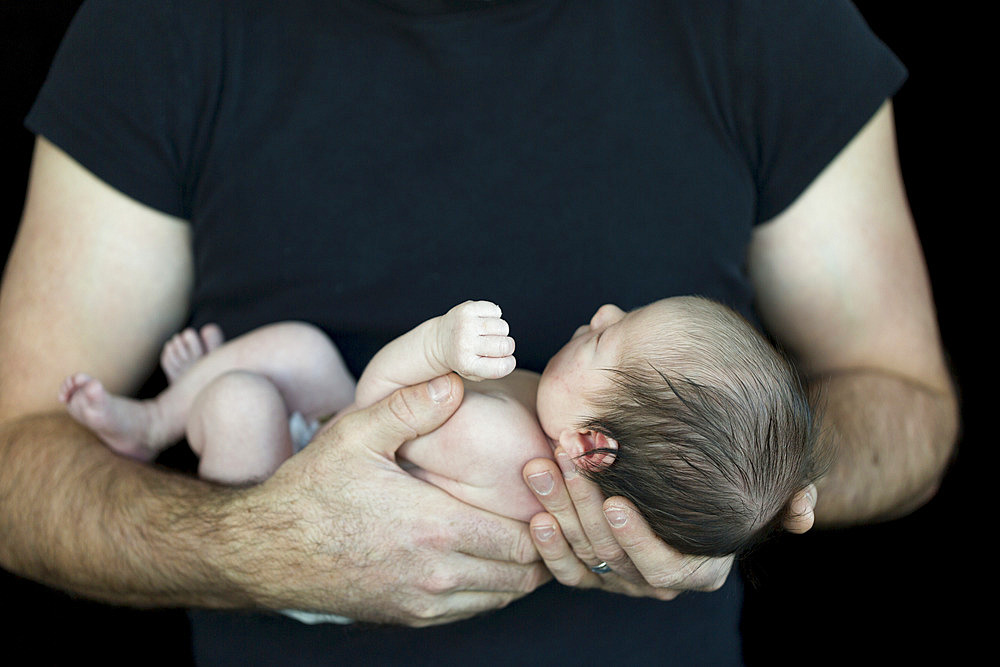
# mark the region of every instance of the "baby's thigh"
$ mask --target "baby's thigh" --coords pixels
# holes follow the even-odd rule
[[[262,327],[246,336],[253,344],[244,355],[253,361],[246,367],[256,370],[267,377],[279,389],[290,412],[298,412],[312,419],[328,416],[345,408],[353,402],[356,383],[334,343],[318,327],[302,322],[281,322]]]
[[[409,469],[411,474],[436,485],[459,499],[486,510],[525,521],[543,509],[522,481],[521,471],[526,461],[541,457],[551,457],[551,448],[533,413],[517,401],[496,395],[467,392],[462,405],[452,418],[436,431],[408,443],[399,450],[399,456],[412,465]]]
[[[232,371],[224,374],[215,379],[200,392],[192,406],[187,422],[187,437],[192,449],[200,458],[199,473],[204,477],[225,483],[236,483],[265,479],[293,453],[288,423],[288,412],[280,392],[267,377],[246,371]]]

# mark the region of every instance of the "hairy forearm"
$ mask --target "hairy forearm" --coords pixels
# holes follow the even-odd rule
[[[139,606],[249,606],[253,603],[228,573],[227,549],[234,540],[236,522],[226,519],[241,491],[216,486],[121,458],[99,443],[90,433],[63,415],[36,415],[0,426],[0,559],[7,570],[58,588],[106,602]]]
[[[819,396],[822,446],[830,455],[828,471],[818,483],[817,525],[842,526],[896,518],[917,509],[935,493],[953,452],[958,429],[957,400],[952,392],[933,389],[892,375],[871,371],[853,371],[826,377],[813,383],[812,389]]]

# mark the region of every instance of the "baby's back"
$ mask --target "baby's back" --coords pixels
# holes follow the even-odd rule
[[[436,485],[459,499],[492,512],[525,521],[543,509],[523,482],[521,472],[525,463],[533,458],[551,457],[552,449],[537,420],[534,406],[538,375],[527,371],[517,370],[505,378],[474,383],[466,381],[464,401],[453,417],[439,429],[406,444],[399,451],[400,463],[416,476]]]

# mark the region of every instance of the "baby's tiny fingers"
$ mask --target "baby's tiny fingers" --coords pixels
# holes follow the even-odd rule
[[[510,330],[507,322],[501,318],[497,317],[481,317],[478,321],[479,335],[484,336],[507,336]]]
[[[457,307],[462,309],[467,314],[479,317],[489,317],[498,318],[502,316],[502,311],[499,306],[489,301],[467,301]]]
[[[470,379],[476,380],[489,379],[496,379],[504,377],[512,372],[516,366],[516,360],[511,356],[505,356],[496,358],[486,357],[480,357],[474,363],[469,365],[468,372],[464,376]]]
[[[515,348],[515,343],[512,337],[504,336],[480,336],[474,344],[475,352],[477,356],[491,358],[498,358],[511,356],[514,352]]]

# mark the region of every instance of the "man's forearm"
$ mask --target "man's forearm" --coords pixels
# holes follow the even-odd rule
[[[522,523],[474,508],[407,474],[392,462],[403,441],[438,429],[462,403],[463,385],[455,375],[436,379],[436,386],[410,386],[369,408],[348,414],[320,431],[308,448],[291,458],[263,483],[243,488],[222,487],[119,458],[69,417],[51,413],[0,424],[0,564],[15,573],[99,600],[139,606],[201,606],[221,608],[296,609],[340,614],[361,620],[422,626],[454,621],[502,607],[550,579]]]
[[[873,371],[854,371],[830,376],[814,383],[812,388],[819,396],[821,427],[820,440],[831,454],[830,467],[818,484],[817,524],[821,526],[841,526],[896,518],[914,510],[932,497],[951,458],[958,430],[958,409],[955,394],[929,388],[898,377]]]
[[[84,429],[63,415],[38,415],[0,426],[0,559],[7,570],[64,590],[112,603],[142,606],[251,606],[251,602],[225,574],[224,550],[229,539],[222,530],[233,523],[221,519],[238,490],[211,486],[201,481],[131,462],[111,452]]]

